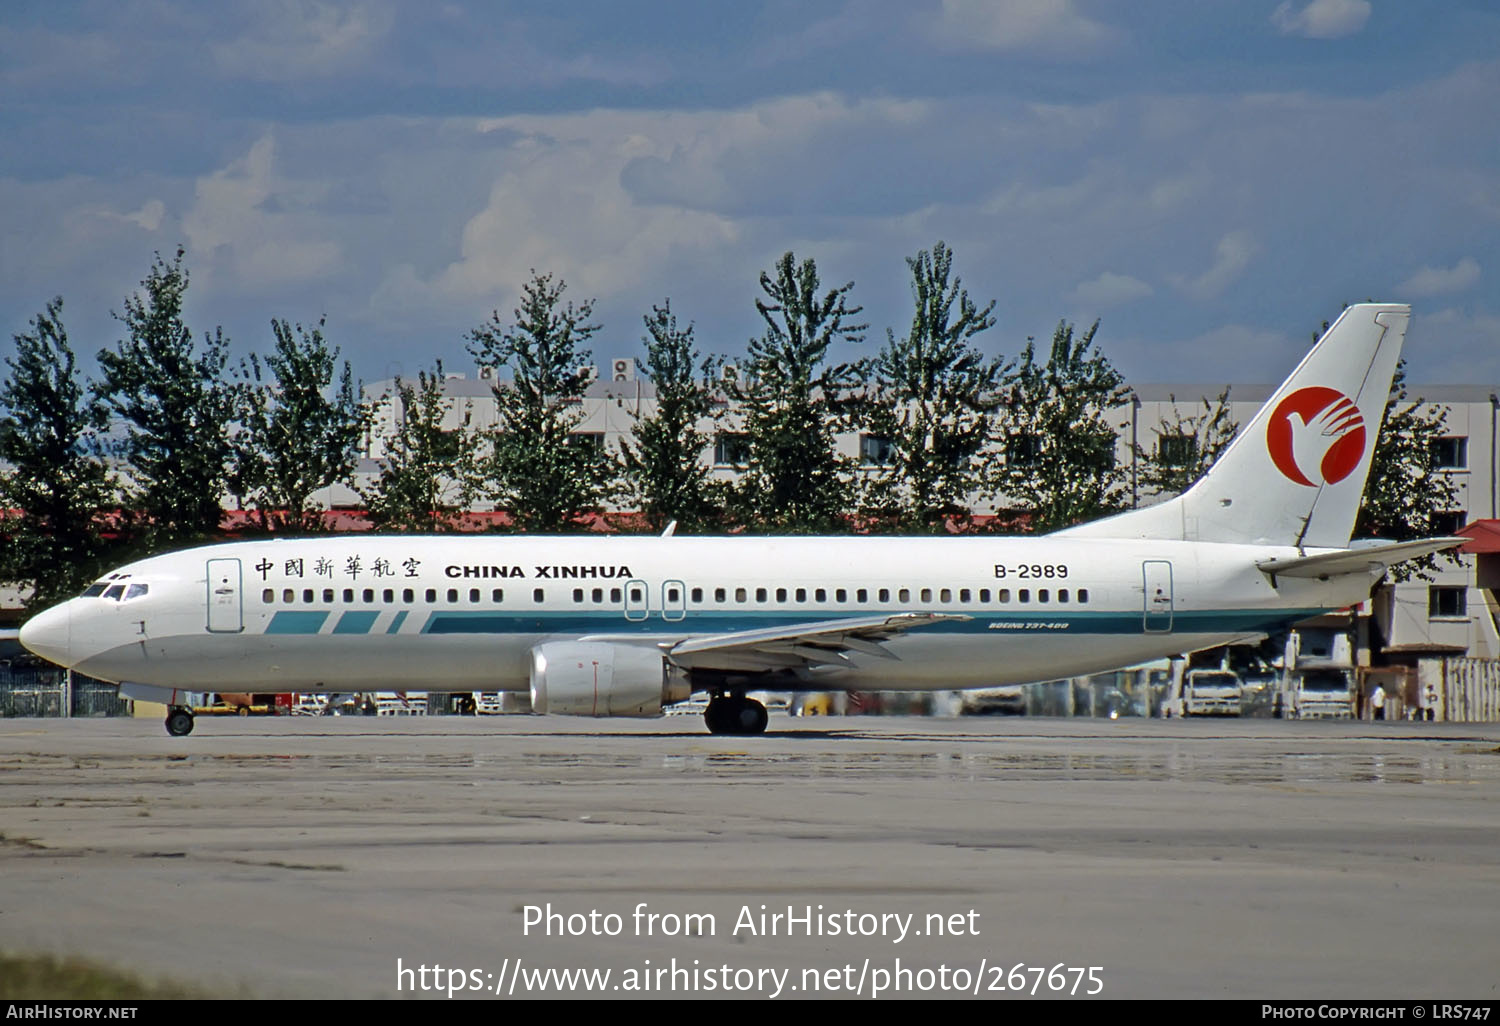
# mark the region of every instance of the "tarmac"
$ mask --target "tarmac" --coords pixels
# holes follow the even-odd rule
[[[3,720],[0,731],[0,950],[73,955],[225,995],[257,997],[751,997],[986,997],[1496,1000],[1500,975],[1500,724],[863,717],[794,719],[776,715],[765,737],[709,737],[697,718],[599,721],[552,717],[200,718],[192,736],[170,739],[157,720]]]

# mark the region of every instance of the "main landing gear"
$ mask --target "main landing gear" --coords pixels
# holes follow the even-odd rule
[[[168,734],[175,737],[188,735],[193,729],[195,720],[191,710],[181,706],[173,706],[168,709],[165,723]]]
[[[768,723],[768,713],[764,705],[743,695],[722,694],[712,697],[704,713],[705,723],[712,734],[738,734],[743,735],[764,733]]]

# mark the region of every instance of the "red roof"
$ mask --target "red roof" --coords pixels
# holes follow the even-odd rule
[[[1472,540],[1459,547],[1458,552],[1466,554],[1489,554],[1500,553],[1500,519],[1479,519],[1456,531],[1455,535],[1468,537]]]

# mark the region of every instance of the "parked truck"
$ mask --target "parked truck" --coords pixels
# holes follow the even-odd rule
[[[1199,715],[1241,716],[1241,681],[1238,675],[1232,671],[1223,669],[1190,669],[1184,675],[1182,687],[1182,708],[1184,716]]]
[[[1295,670],[1290,674],[1286,692],[1288,705],[1282,712],[1287,718],[1308,719],[1346,719],[1352,717],[1355,691],[1354,673],[1352,669],[1340,667],[1310,667]]]

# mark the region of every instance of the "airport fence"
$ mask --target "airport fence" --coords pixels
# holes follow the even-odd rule
[[[20,666],[0,664],[0,718],[27,717],[60,717],[64,715],[64,704],[68,692],[66,671],[53,666]],[[71,695],[71,707],[68,714],[74,717],[113,717],[130,715],[130,704],[118,697],[116,686],[74,673]]]

